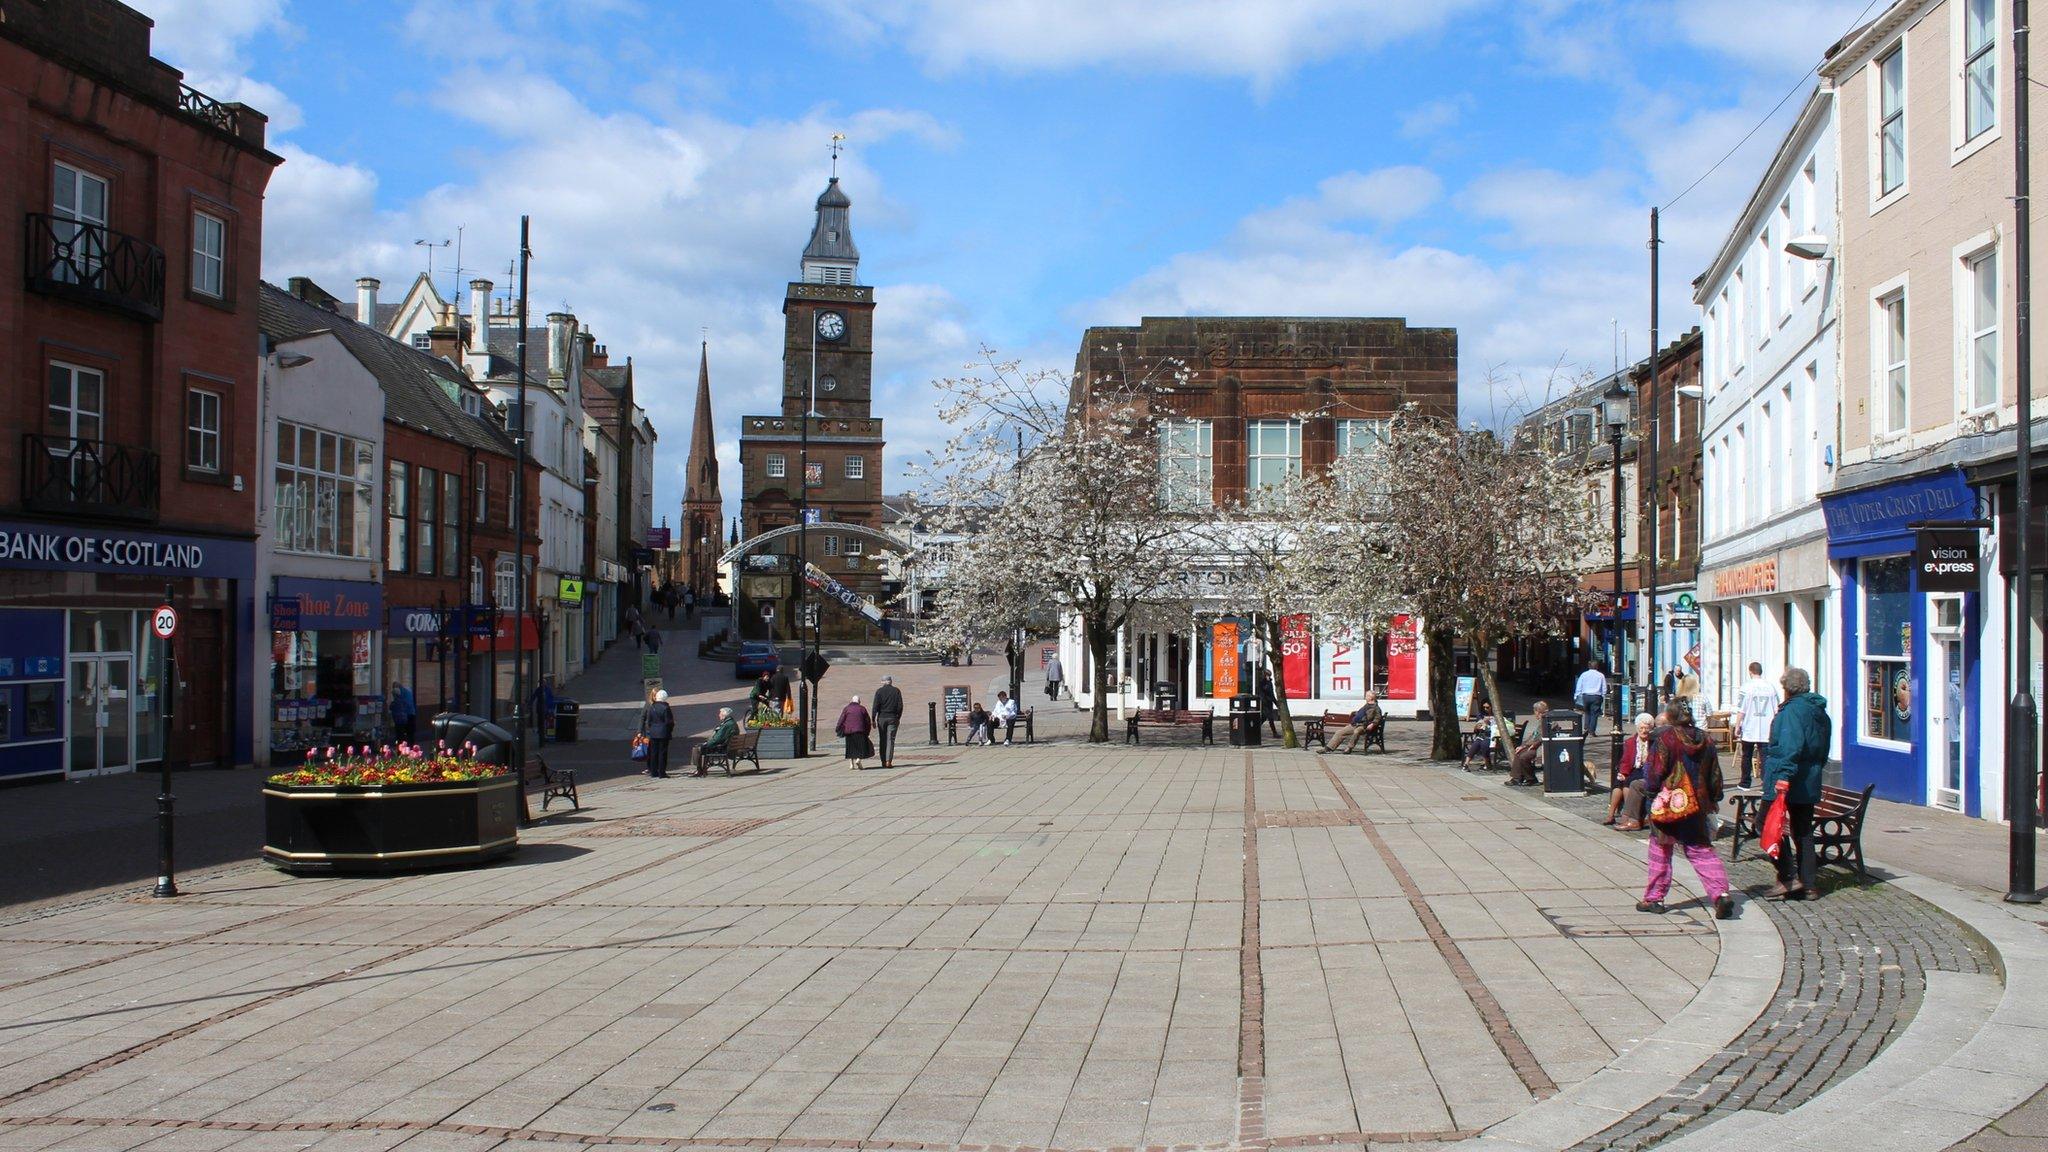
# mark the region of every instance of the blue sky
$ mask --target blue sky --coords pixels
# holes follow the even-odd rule
[[[1666,215],[1665,339],[1696,322],[1687,294],[1801,98],[1765,116],[1871,4],[1858,0],[768,0],[133,0],[158,21],[157,51],[203,89],[271,112],[273,145],[287,157],[266,204],[265,275],[308,274],[344,296],[357,275],[380,275],[392,292],[424,266],[414,239],[464,236],[465,273],[502,277],[522,211],[535,216],[534,310],[570,306],[616,356],[631,354],[661,435],[656,516],[676,511],[700,334],[709,340],[723,464],[733,468],[738,416],[774,407],[782,287],[794,275],[834,130],[850,137],[842,166],[867,282],[878,286],[878,413],[891,422],[890,477],[938,438],[928,381],[955,372],[985,344],[1036,365],[1069,367],[1082,327],[1177,313],[1395,315],[1460,329],[1466,416],[1487,421],[1541,398],[1554,369],[1606,369],[1617,317],[1638,355],[1647,337],[1646,209],[1668,202],[1761,122],[1765,127]]]

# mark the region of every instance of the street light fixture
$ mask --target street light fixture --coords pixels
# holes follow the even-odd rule
[[[1610,633],[1608,671],[1613,676],[1622,676],[1622,635],[1620,614],[1625,598],[1623,590],[1623,541],[1621,451],[1630,416],[1631,395],[1618,371],[1602,398],[1602,416],[1608,430],[1612,464],[1613,591],[1610,606]]]

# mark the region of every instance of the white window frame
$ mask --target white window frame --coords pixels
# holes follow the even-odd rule
[[[849,480],[860,480],[865,479],[864,456],[858,455],[851,455],[845,458],[844,477]]]
[[[1729,337],[1728,373],[1731,378],[1741,375],[1746,365],[1747,359],[1748,282],[1743,269],[1739,264],[1733,271],[1730,289],[1727,294],[1731,310],[1728,317]]]
[[[1972,0],[1955,0],[1949,6],[1952,59],[1957,63],[1951,74],[1951,164],[1959,163],[2001,137],[2003,125],[2000,85],[2003,70],[2001,56],[2004,5],[1995,0],[1982,0],[1989,6],[1991,19],[1987,41],[1976,57],[1991,68],[1991,122],[1973,135],[1969,132],[1968,115],[1969,70],[1972,59],[1966,48],[1966,12]]]
[[[1183,511],[1205,510],[1214,507],[1213,423],[1199,419],[1166,419],[1159,423],[1159,480],[1161,505],[1168,510]]]
[[[223,396],[219,391],[197,388],[187,388],[185,465],[192,471],[218,475],[222,468],[222,437],[221,418],[223,407]],[[203,419],[209,406],[211,410],[210,424]]]
[[[1283,461],[1286,477],[1299,477],[1302,473],[1302,422],[1292,417],[1248,420],[1245,425],[1245,488],[1248,499],[1256,492],[1273,486],[1258,478],[1262,463],[1268,461]],[[1283,453],[1263,451],[1265,435],[1276,430],[1283,432]]]
[[[2003,352],[2005,264],[1995,233],[1985,232],[1954,247],[1954,281],[1955,327],[1954,374],[1958,415],[1968,416],[1995,410],[2002,399],[2002,381],[2005,365]],[[1994,350],[1992,396],[1987,401],[1978,401],[1975,348],[1979,337],[1988,337]],[[1987,258],[1992,261],[1994,312],[1988,325],[1976,313],[1976,280],[1978,265]]]
[[[192,235],[191,251],[190,286],[193,291],[217,299],[224,299],[226,295],[225,258],[228,222],[223,218],[204,211],[195,210],[192,215],[191,227]],[[206,247],[208,224],[212,229],[212,251]],[[210,270],[212,278],[211,287],[204,282],[204,274]]]
[[[823,544],[823,555],[828,556],[836,556],[840,554],[840,537],[832,534],[822,536]]]
[[[1818,156],[1809,156],[1799,174],[1800,196],[1800,234],[1813,234],[1819,230],[1819,211]],[[1818,290],[1820,282],[1818,272],[1819,260],[1798,260],[1803,288],[1802,299]]]
[[[1900,439],[1908,435],[1911,429],[1912,376],[1911,369],[1911,325],[1913,301],[1907,277],[1903,275],[1872,288],[1870,296],[1871,321],[1870,438],[1873,445]],[[1897,361],[1889,359],[1888,339],[1891,329],[1889,309],[1896,301],[1905,307],[1904,346]],[[1903,412],[1893,413],[1889,374],[1894,365],[1902,369],[1903,375]]]
[[[1757,260],[1757,306],[1755,310],[1759,350],[1767,346],[1775,330],[1776,263],[1771,244],[1771,229],[1768,222],[1756,240]]]
[[[766,478],[786,478],[787,472],[787,460],[785,454],[778,452],[770,452],[765,454],[764,467]]]
[[[1793,258],[1786,246],[1794,235],[1791,208],[1791,196],[1789,192],[1780,201],[1776,214],[1778,239],[1773,256],[1778,265],[1774,279],[1776,294],[1773,304],[1776,325],[1782,326],[1790,321],[1795,300]]]
[[[414,332],[410,338],[410,343],[413,348],[420,351],[431,351],[431,340],[429,334],[425,332]]]
[[[1910,123],[1906,113],[1911,104],[1906,42],[1902,36],[1873,56],[1868,71],[1870,138],[1870,211],[1873,215],[1909,193],[1910,187]],[[1899,61],[1898,110],[1897,115],[1900,141],[1898,183],[1890,189],[1885,188],[1884,149],[1885,126],[1891,118],[1885,113],[1883,92],[1885,63],[1895,58]]]
[[[864,554],[864,540],[860,537],[850,535],[844,538],[843,550],[846,557],[857,557]]]

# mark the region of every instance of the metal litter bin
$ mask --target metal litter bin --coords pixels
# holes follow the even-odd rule
[[[557,742],[568,743],[577,741],[580,710],[580,704],[574,700],[558,698],[555,707],[554,737]]]
[[[1584,785],[1584,761],[1586,742],[1581,714],[1559,710],[1546,713],[1542,746],[1542,759],[1544,774],[1544,789],[1546,793],[1582,793]]]
[[[1254,695],[1241,693],[1232,697],[1229,706],[1229,728],[1228,741],[1231,746],[1259,746],[1261,742],[1261,719],[1257,699]]]

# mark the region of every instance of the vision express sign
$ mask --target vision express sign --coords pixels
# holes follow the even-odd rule
[[[1918,592],[1972,592],[1980,589],[1980,536],[1976,529],[1945,529],[1924,528],[1917,530],[1913,558]]]

